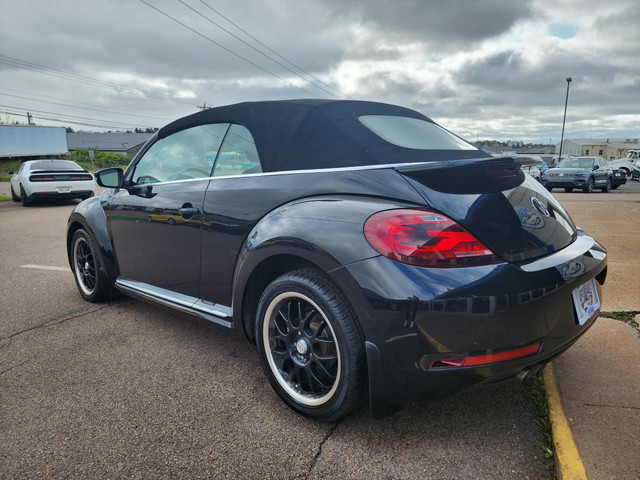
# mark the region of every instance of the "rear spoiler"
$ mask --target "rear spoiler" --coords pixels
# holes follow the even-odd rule
[[[73,174],[90,173],[89,171],[82,169],[83,170],[79,170],[75,169],[73,170],[69,169],[71,170],[34,170],[29,173],[32,174]]]
[[[464,194],[473,194],[494,193],[515,188],[526,180],[521,167],[539,163],[539,160],[523,156],[516,157],[495,157],[426,162],[418,164],[405,165],[394,167],[398,173],[417,181],[433,190],[445,193]]]
[[[523,166],[528,166],[540,163],[540,159],[524,156],[512,156],[508,157],[497,157],[475,158],[455,160],[435,161],[431,161],[420,163],[402,165],[394,168],[401,173],[409,173],[413,171],[436,170],[455,168],[463,168],[471,166],[478,167],[488,167],[492,169],[513,168],[519,169]]]

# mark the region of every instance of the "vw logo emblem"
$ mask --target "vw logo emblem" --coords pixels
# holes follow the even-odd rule
[[[539,199],[535,197],[531,197],[531,203],[534,208],[539,212],[547,217],[551,216],[547,208]]]

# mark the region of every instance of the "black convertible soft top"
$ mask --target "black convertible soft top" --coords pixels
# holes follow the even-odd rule
[[[487,157],[481,150],[426,150],[400,147],[384,140],[370,130],[357,119],[364,115],[378,115],[401,116],[425,120],[431,123],[435,122],[418,112],[400,106],[366,101],[309,99],[301,100],[248,102],[208,109],[176,120],[159,130],[158,137],[162,138],[180,130],[206,124],[225,122],[244,125],[253,135],[264,172],[375,165]]]

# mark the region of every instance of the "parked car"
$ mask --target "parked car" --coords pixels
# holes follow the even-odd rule
[[[524,172],[529,174],[530,175],[538,181],[540,181],[541,176],[541,172],[537,166],[538,165],[523,165],[521,168]]]
[[[590,193],[596,188],[600,189],[604,192],[610,192],[612,185],[612,171],[605,160],[600,157],[575,157],[570,159],[564,159],[555,166],[542,174],[541,179],[542,184],[550,191],[554,188],[564,188],[565,192],[571,192],[575,188],[581,188],[585,193]]]
[[[536,165],[539,170],[541,174],[548,170],[550,167],[551,169],[551,160],[548,161],[548,163],[543,160],[542,162]]]
[[[375,418],[394,412],[407,400],[445,397],[467,389],[517,375],[536,374],[543,365],[569,347],[596,321],[607,270],[607,252],[596,240],[575,227],[568,213],[540,184],[520,169],[527,160],[492,158],[415,111],[393,105],[355,101],[300,100],[246,103],[204,110],[162,127],[144,146],[125,171],[113,167],[96,173],[98,183],[107,189],[77,206],[69,217],[67,235],[68,258],[81,296],[94,303],[120,292],[228,327],[242,328],[248,339],[256,344],[262,367],[273,389],[292,410],[315,419],[334,420],[350,413],[366,396]],[[148,221],[149,213],[179,215],[174,223]],[[209,170],[198,163],[200,158],[216,158]]]
[[[627,176],[624,170],[620,169],[613,169],[612,172],[612,184],[611,188],[613,189],[617,189],[620,185],[622,185],[626,184],[627,180]]]
[[[610,161],[609,160],[609,164],[612,169],[620,169],[624,171],[627,176],[629,176],[634,166],[638,165],[640,161],[640,150],[629,150],[626,157]]]
[[[25,161],[11,178],[11,195],[14,202],[22,201],[23,206],[29,206],[42,199],[61,199],[76,198],[85,199],[93,196],[95,188],[95,181],[93,175],[74,162],[66,160],[50,159]]]
[[[632,179],[640,181],[640,164],[635,164],[631,169],[631,177]]]

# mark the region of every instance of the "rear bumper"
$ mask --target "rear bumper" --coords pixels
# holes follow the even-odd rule
[[[363,296],[353,299],[365,337],[368,363],[371,407],[375,416],[383,416],[408,400],[444,398],[481,384],[490,383],[516,375],[524,370],[545,363],[565,350],[593,324],[597,316],[597,311],[583,325],[579,325],[572,298],[572,290],[595,277],[599,297],[606,275],[606,249],[581,231],[576,241],[560,251],[537,260],[517,265],[504,263],[496,265],[453,269],[433,269],[407,266],[381,257],[376,257],[344,268],[359,285]],[[474,367],[437,369],[431,367],[434,362],[453,357],[491,354],[529,346],[536,343],[541,344],[538,352],[518,359]]]
[[[73,190],[75,191],[61,193],[57,191],[53,191],[35,192],[28,196],[29,200],[31,201],[47,199],[69,199],[80,198],[84,199],[93,196],[94,192],[90,190]]]
[[[626,176],[613,176],[612,179],[612,185],[616,186],[623,185],[627,183],[627,179]]]
[[[586,188],[589,176],[584,178],[574,178],[559,180],[551,180],[547,178],[542,178],[541,182],[545,187],[554,188],[564,188],[568,187],[575,188]]]

